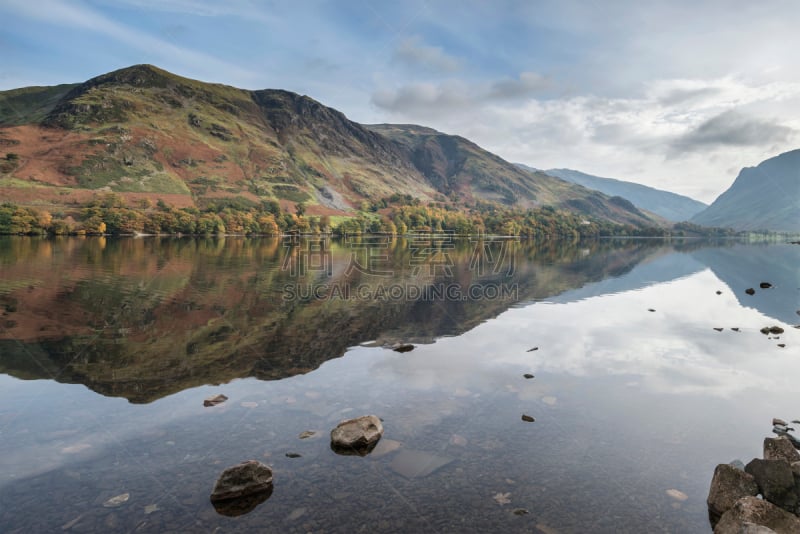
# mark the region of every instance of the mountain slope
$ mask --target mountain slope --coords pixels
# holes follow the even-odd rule
[[[603,194],[543,173],[524,170],[483,149],[463,137],[445,134],[429,128],[415,125],[379,124],[367,127],[403,145],[410,151],[412,162],[430,184],[441,193],[456,201],[467,202],[478,200],[488,200],[527,208],[545,205],[576,211],[604,219],[635,225],[651,225],[661,223],[623,199],[611,198]]]
[[[183,78],[149,65],[138,65],[99,76],[80,84],[0,92],[0,149],[7,153],[5,161],[0,151],[0,196],[14,202],[55,210],[83,203],[98,192],[116,192],[130,205],[161,200],[179,207],[202,207],[223,197],[254,204],[276,198],[287,211],[303,201],[310,214],[349,214],[365,201],[374,202],[399,192],[425,202],[436,200],[458,205],[481,200],[522,208],[544,205],[566,208],[609,221],[639,225],[653,225],[659,222],[629,204],[543,174],[527,173],[465,139],[414,126],[363,126],[310,98],[283,90],[245,90]]]
[[[568,169],[550,169],[543,172],[549,175],[599,191],[611,196],[619,196],[631,201],[634,205],[674,222],[688,221],[695,215],[707,207],[706,204],[685,196],[635,183],[608,178],[599,177]],[[520,164],[524,168],[531,168]]]
[[[755,167],[749,167],[742,169],[732,185],[705,210],[693,217],[691,222],[708,226],[726,226],[741,230],[771,230],[800,232],[800,150],[794,150],[766,160]]]

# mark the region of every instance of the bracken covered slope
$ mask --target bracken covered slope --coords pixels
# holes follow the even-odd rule
[[[610,221],[648,226],[662,222],[626,203],[544,174],[524,171],[460,137],[443,134],[424,127],[399,125],[365,126],[346,119],[345,115],[308,97],[281,90],[252,91],[187,79],[149,65],[139,65],[104,74],[80,84],[28,88],[0,92],[0,197],[22,204],[54,209],[83,203],[99,192],[117,192],[133,207],[139,200],[162,200],[177,207],[202,206],[215,199],[235,197],[256,203],[276,198],[286,210],[303,201],[310,214],[349,214],[364,201],[375,201],[398,192],[425,201],[435,200],[458,204],[486,201],[523,208],[545,205],[567,208]]]

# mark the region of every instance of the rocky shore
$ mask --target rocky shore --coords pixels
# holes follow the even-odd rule
[[[738,461],[718,465],[715,469],[707,500],[710,521],[714,534],[739,534],[800,533],[800,457],[798,440],[790,433],[793,429],[780,419],[773,419],[773,431],[778,437],[765,437],[763,445],[763,458],[755,458],[746,465]]]

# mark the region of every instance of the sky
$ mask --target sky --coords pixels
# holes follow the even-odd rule
[[[468,138],[505,159],[542,169],[563,168],[645,184],[710,202],[729,187],[741,169],[800,146],[800,4],[793,0],[589,1],[574,0],[484,1],[462,0],[293,0],[0,0],[0,89],[77,82],[132,64],[149,63],[186,77],[250,89],[281,88],[307,95],[362,123],[416,123]]]

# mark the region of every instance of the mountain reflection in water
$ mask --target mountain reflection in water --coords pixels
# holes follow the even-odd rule
[[[800,419],[795,394],[800,365],[797,269],[800,246],[648,240],[561,242],[371,239],[332,241],[261,239],[60,239],[0,238],[0,432],[5,448],[0,460],[0,530],[15,532],[318,532],[350,532],[363,528],[379,532],[709,532],[705,500],[715,464],[758,456],[772,417]],[[255,458],[273,466],[275,488],[270,497],[220,514],[209,501],[209,493],[222,468]],[[341,419],[371,413],[382,418],[386,434],[366,457],[340,456],[331,451],[327,434]],[[229,399],[217,406],[204,408],[203,399],[221,393]],[[779,337],[758,332],[770,324],[786,329]],[[416,345],[403,354],[387,349],[398,342]]]
[[[675,250],[695,247],[649,240],[536,243],[512,240],[459,240],[448,237],[407,239],[381,237],[344,239],[110,239],[102,238],[72,239],[0,238],[0,299],[8,311],[0,331],[0,371],[24,379],[49,378],[68,383],[82,383],[101,394],[121,397],[142,404],[190,387],[245,377],[277,379],[311,371],[325,361],[342,355],[348,347],[370,340],[386,345],[401,341],[427,343],[442,335],[458,335],[518,303],[539,300],[625,274],[641,263],[651,263]],[[681,255],[681,260],[657,278],[684,276],[702,267]]]

